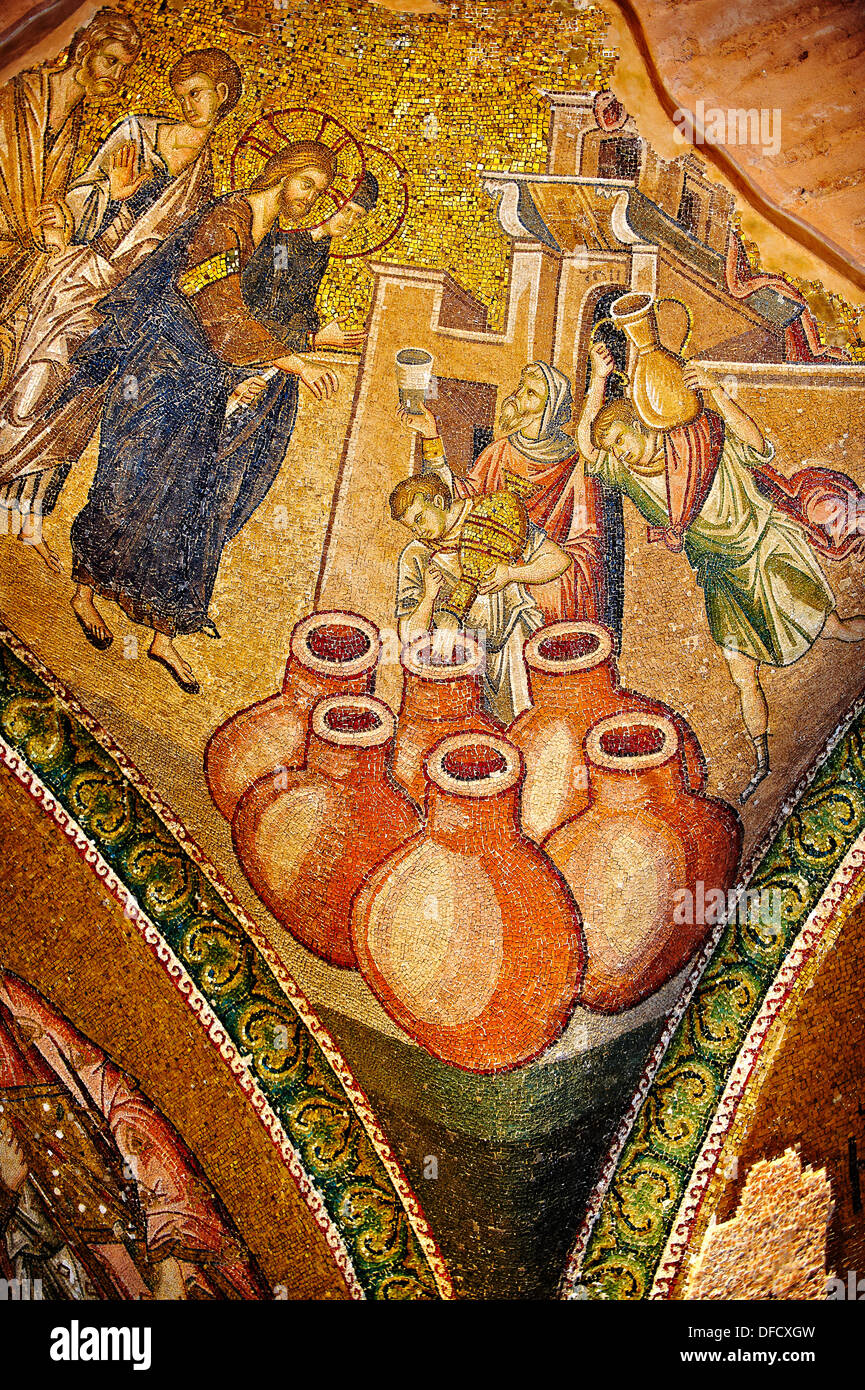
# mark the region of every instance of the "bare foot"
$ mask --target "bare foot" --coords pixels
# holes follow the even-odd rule
[[[44,539],[37,541],[22,530],[19,534],[19,541],[34,551],[51,571],[59,574],[63,573],[62,566],[59,558]]]
[[[73,611],[89,642],[99,650],[106,650],[113,642],[113,635],[95,605],[90,593],[78,588],[70,601]]]
[[[149,657],[166,668],[180,687],[187,693],[194,694],[199,693],[200,687],[192,669],[175,648],[171,639],[165,635],[156,633],[148,652]]]

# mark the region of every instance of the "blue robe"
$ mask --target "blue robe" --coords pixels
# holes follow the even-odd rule
[[[215,354],[190,301],[176,287],[193,234],[210,207],[170,237],[98,306],[106,320],[75,353],[73,378],[58,406],[80,391],[109,380],[102,421],[98,467],[87,502],[72,525],[73,579],[116,601],[133,620],[172,635],[214,630],[208,609],[223,549],[263,501],[279,470],[294,428],[298,401],[297,377],[278,373],[255,403],[224,418],[229,394],[256,368],[230,366]],[[287,354],[306,347],[309,333],[319,326],[313,303],[328,261],[329,239],[314,244],[305,232],[283,232],[275,226],[243,267],[242,290],[250,313],[284,343]],[[285,253],[274,254],[278,243],[286,243]]]

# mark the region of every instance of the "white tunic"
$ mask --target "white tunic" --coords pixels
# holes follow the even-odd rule
[[[512,581],[495,594],[477,596],[465,619],[464,627],[477,636],[485,648],[484,697],[487,709],[507,726],[531,704],[523,650],[526,638],[545,624],[543,615],[524,585]],[[433,563],[446,578],[434,605],[433,622],[436,609],[442,609],[460,578],[459,565],[453,551],[435,552],[423,541],[413,540],[401,552],[398,569],[396,615],[398,619],[413,613],[422,601],[426,571]],[[529,520],[526,545],[521,558],[524,564],[531,561],[547,538],[544,531]],[[477,499],[469,499],[463,508],[467,512]]]
[[[92,244],[110,201],[108,169],[111,155],[124,143],[133,142],[138,150],[138,171],[165,176],[168,171],[156,144],[160,126],[171,123],[155,117],[132,115],[123,120],[102,145],[88,167],[69,189],[65,198],[75,220],[76,234],[88,237],[88,244],[74,244],[53,256],[31,295],[29,310],[17,348],[15,368],[0,404],[0,484],[9,484],[0,491],[0,506],[21,505],[25,492],[37,499],[46,492],[46,472],[77,457],[98,419],[98,411],[86,410],[65,409],[62,420],[45,419],[46,408],[68,380],[70,359],[75,350],[102,320],[95,305],[213,194],[210,154],[205,146],[194,162],[169,183],[152,205],[135,219],[123,203],[109,226]]]

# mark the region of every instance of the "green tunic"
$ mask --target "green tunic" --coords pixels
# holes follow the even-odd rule
[[[812,647],[836,601],[799,525],[776,509],[760,492],[753,477],[754,468],[774,457],[771,443],[762,455],[735,436],[727,425],[721,458],[708,497],[684,535],[684,551],[703,589],[711,636],[723,648],[778,667],[793,663]],[[605,450],[587,469],[629,497],[651,525],[669,525],[665,471],[653,476],[639,476]]]

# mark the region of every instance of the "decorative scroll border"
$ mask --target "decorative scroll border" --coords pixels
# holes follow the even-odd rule
[[[103,858],[94,842],[11,746],[0,736],[0,762],[11,771],[43,813],[51,818],[72,842],[77,854],[121,906],[127,919],[135,925],[151,953],[182,996],[237,1080],[286,1164],[299,1191],[323,1233],[353,1298],[363,1299],[364,1293],[340,1233],[328,1214],[323,1197],[305,1171],[297,1151],[251,1074],[247,1065],[217,1016],[147,914],[139,906],[134,896]]]
[[[17,636],[0,623],[0,642],[43,684],[65,713],[90,735],[213,888],[244,934],[249,938],[330,1069],[361,1126],[367,1143],[397,1196],[420,1255],[431,1274],[439,1297],[447,1299],[454,1297],[450,1276],[422,1209],[360,1087],[327,1030],[253,918],[246,911],[196,841],[131,760],[73,694]],[[145,910],[103,857],[98,846],[16,749],[0,736],[0,757],[41,809],[63,829],[84,862],[115,897],[179,992],[232,1072],[281,1155],[328,1244],[353,1298],[369,1296],[352,1262],[342,1230],[267,1099],[266,1089],[257,1083],[213,1001],[200,992]]]
[[[647,1256],[646,1273],[652,1265],[649,1298],[665,1298],[669,1292],[722,1145],[722,1137],[729,1129],[769,1028],[787,1000],[797,978],[832,922],[842,901],[857,883],[865,863],[865,828],[852,844],[842,849],[804,923],[763,992],[761,1002],[728,1066],[725,1085],[702,1143],[691,1164],[689,1175],[680,1199],[667,1218],[668,1233],[664,1249],[654,1262]],[[720,922],[695,961],[681,995],[641,1075],[630,1104],[613,1139],[559,1284],[561,1298],[603,1298],[582,1282],[583,1270],[604,1213],[610,1209],[610,1192],[615,1178],[626,1166],[637,1145],[636,1130],[641,1113],[663,1073],[663,1061],[695,1005],[695,998],[729,926],[727,918]],[[834,785],[825,768],[843,740],[862,730],[865,713],[865,695],[858,699],[777,812],[763,840],[751,856],[738,886],[741,894],[769,862],[792,815],[808,794]],[[621,1254],[640,1262],[635,1250],[623,1247]]]
[[[836,922],[842,903],[856,893],[865,870],[865,834],[864,830],[847,854],[803,927],[768,992],[737,1056],[720,1102],[692,1172],[691,1179],[679,1207],[669,1239],[660,1260],[650,1295],[651,1299],[663,1299],[668,1296],[687,1250],[689,1240],[711,1177],[715,1171],[727,1135],[735,1119],[748,1085],[757,1068],[761,1053],[772,1024],[782,1014],[797,981],[814,957],[818,947]]]

